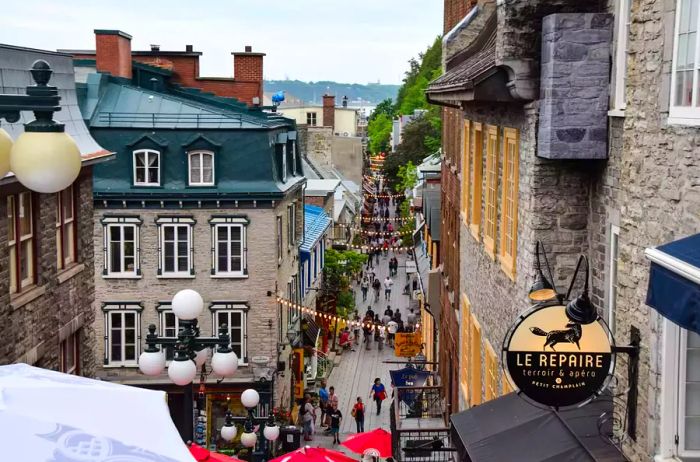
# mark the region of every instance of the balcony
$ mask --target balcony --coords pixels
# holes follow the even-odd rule
[[[435,386],[429,386],[419,387],[408,386],[404,387],[396,387],[394,400],[391,406],[391,423],[392,445],[394,457],[397,461],[415,462],[432,461],[454,461],[456,454],[449,437],[449,427],[446,423],[447,415],[443,399],[441,395],[441,387]]]

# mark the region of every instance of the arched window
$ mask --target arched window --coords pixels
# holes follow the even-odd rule
[[[133,151],[134,185],[139,186],[160,186],[160,152],[148,149],[146,149]]]
[[[189,165],[189,186],[212,186],[215,184],[214,177],[214,153],[209,151],[193,151],[188,153]]]

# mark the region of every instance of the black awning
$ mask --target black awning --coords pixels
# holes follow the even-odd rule
[[[313,318],[311,316],[305,315],[301,323],[301,327],[303,339],[303,346],[315,347],[320,332],[320,328]]]
[[[537,408],[513,393],[506,395],[451,416],[451,432],[459,454],[459,460],[471,462],[500,461],[539,462],[623,462],[629,460],[599,432],[598,426],[600,415],[611,410],[612,404],[609,399],[601,398],[577,409],[559,412]]]

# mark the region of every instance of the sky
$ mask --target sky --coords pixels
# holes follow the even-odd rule
[[[162,50],[184,50],[186,44],[193,44],[195,50],[203,52],[200,61],[200,76],[227,77],[233,76],[232,51],[242,51],[245,45],[251,45],[254,51],[265,52],[264,75],[268,80],[295,79],[306,81],[332,80],[345,83],[401,83],[409,59],[427,48],[442,31],[442,0],[121,0],[22,0],[4,2],[0,19],[0,43],[42,49],[94,49],[94,29],[118,29],[132,35],[132,50],[147,50],[151,44],[159,44]]]

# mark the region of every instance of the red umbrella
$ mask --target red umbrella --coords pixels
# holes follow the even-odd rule
[[[373,431],[355,434],[351,435],[341,444],[356,453],[376,456],[384,458],[392,457],[391,434],[382,428],[378,428]]]
[[[243,462],[239,460],[239,459],[222,454],[210,451],[196,444],[192,443],[189,448],[190,452],[197,462]]]
[[[306,446],[299,449],[283,455],[269,461],[267,462],[357,462],[356,460],[338,451],[336,451],[319,447],[312,447]]]

